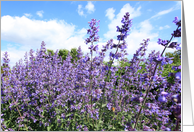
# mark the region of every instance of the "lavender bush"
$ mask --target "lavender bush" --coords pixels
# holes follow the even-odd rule
[[[92,44],[89,46],[90,52],[84,56],[79,46],[78,51],[78,61],[71,62],[72,58],[69,53],[65,61],[59,56],[57,50],[53,56],[51,54],[47,55],[44,40],[41,45],[41,49],[36,51],[36,56],[33,55],[34,51],[30,49],[28,61],[28,55],[26,52],[24,63],[20,60],[10,71],[8,54],[6,51],[3,58],[3,72],[1,76],[1,130],[30,130],[39,131],[43,130],[54,131],[75,131],[79,130],[88,131],[138,131],[157,131],[161,130],[165,131],[169,131],[173,130],[180,131],[181,115],[181,65],[173,66],[172,70],[177,72],[169,73],[169,77],[173,77],[173,82],[169,82],[162,74],[165,65],[172,63],[172,58],[164,57],[163,54],[166,48],[173,48],[180,49],[178,42],[171,42],[174,37],[181,37],[181,22],[176,16],[173,22],[177,25],[177,29],[172,34],[170,40],[166,40],[158,39],[158,44],[164,46],[163,53],[152,51],[146,59],[145,54],[148,45],[149,39],[144,40],[130,61],[125,60],[127,45],[126,38],[132,24],[129,13],[126,13],[121,21],[123,25],[115,28],[119,35],[117,36],[118,44],[113,43],[113,39],[109,40],[100,51],[97,44],[93,44],[99,40],[98,32],[99,30],[99,21],[92,19],[89,23],[90,29],[86,30],[89,36],[86,40],[86,44]],[[106,51],[116,49],[115,53],[109,52],[110,61],[106,66],[103,62]],[[122,61],[130,65],[123,67],[113,67],[114,60]],[[93,57],[93,52],[97,52],[98,56]],[[117,71],[125,71],[123,73]]]

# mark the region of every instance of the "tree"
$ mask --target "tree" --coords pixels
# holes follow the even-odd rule
[[[54,51],[50,49],[47,49],[47,53],[45,54],[49,54],[50,53],[52,57],[54,55]]]
[[[173,64],[180,64],[181,62],[181,58],[180,60],[181,54],[181,50],[177,50],[177,51],[172,52],[174,53],[168,52],[164,55],[169,58],[174,57],[173,60]]]
[[[76,48],[72,48],[71,51],[70,51],[66,49],[60,49],[58,53],[59,58],[61,55],[62,59],[62,62],[64,59],[65,61],[68,55],[69,52],[72,58],[71,61],[71,63],[74,63],[74,59],[76,62],[78,59],[77,55],[78,55],[77,49]],[[54,55],[54,51],[49,49],[47,49],[47,54],[46,52],[47,56],[50,52],[52,57]]]
[[[62,57],[62,62],[64,59],[65,61],[69,52],[67,49],[60,49],[58,53],[58,55]]]
[[[77,55],[78,55],[77,49],[76,48],[72,48],[70,54],[72,57],[71,63],[72,62],[73,64],[74,60],[77,61],[78,59]]]
[[[177,51],[172,52],[174,53],[168,52],[164,55],[169,58],[173,57],[173,63],[171,64],[164,65],[164,69],[162,75],[163,77],[167,77],[167,81],[170,83],[174,83],[174,77],[170,76],[171,77],[168,76],[170,72],[171,73],[176,73],[180,71],[178,70],[176,71],[171,68],[174,66],[180,66],[181,64],[181,57],[180,59],[181,55],[181,50],[177,50]]]

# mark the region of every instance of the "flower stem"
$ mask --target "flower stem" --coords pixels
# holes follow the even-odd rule
[[[0,127],[5,131],[5,128],[4,130],[3,126]]]
[[[18,112],[19,112],[21,119],[22,117],[22,116],[17,106],[16,107]],[[13,100],[15,104],[16,105],[16,103],[14,99],[12,93],[11,95]],[[25,125],[27,132],[28,130],[26,126],[26,123]]]

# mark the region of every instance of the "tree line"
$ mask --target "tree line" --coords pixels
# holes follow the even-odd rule
[[[70,52],[71,58],[72,56],[71,63],[75,63],[73,62],[78,60],[77,54],[78,56],[77,48],[72,48],[70,51],[66,49],[60,49],[58,53],[58,56],[62,58],[62,63],[64,59],[65,61],[67,57]],[[173,65],[177,65],[181,64],[181,58],[180,60],[181,54],[181,50],[179,50],[174,52],[173,53],[169,52],[166,53],[165,56],[170,58],[173,57],[173,63],[171,64],[166,65],[165,68],[168,72],[170,67],[171,68]],[[130,66],[130,64],[128,62],[120,61],[118,66],[123,67]],[[54,55],[54,51],[51,49],[47,49],[46,54],[49,55],[49,53],[52,57]],[[1,65],[1,75],[3,72],[3,68],[7,66],[5,66]],[[103,63],[106,65],[108,65],[108,62],[104,61]],[[119,72],[124,72],[120,70],[117,72],[121,73]],[[144,65],[142,64],[141,64],[142,66]],[[126,57],[125,59],[127,59]],[[115,65],[114,67],[116,67]]]

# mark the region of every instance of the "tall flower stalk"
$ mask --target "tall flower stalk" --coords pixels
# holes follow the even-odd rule
[[[155,76],[156,70],[158,65],[165,62],[165,58],[163,56],[162,58],[164,51],[165,51],[168,46],[169,48],[169,44],[173,38],[174,37],[181,37],[181,22],[180,20],[179,22],[177,17],[174,18],[176,19],[172,22],[176,23],[177,27],[178,28],[174,31],[175,32],[170,35],[172,35],[169,41],[165,41],[161,42],[161,39],[159,39],[158,44],[160,44],[164,46],[165,46],[162,52],[158,57],[152,59],[156,62],[156,65],[154,69],[154,73],[153,71],[151,82],[149,86],[146,91],[146,94],[143,100],[143,103],[140,109],[136,118],[135,125],[134,124],[134,129],[136,128],[139,118],[141,112],[143,107],[144,107],[146,100],[152,84],[153,84],[153,80]],[[174,45],[174,46],[170,46],[170,48],[179,48],[179,46],[178,45]],[[172,45],[172,43],[170,44]]]
[[[163,130],[167,131],[174,130],[180,130],[181,112],[181,67],[176,65],[172,67],[172,69],[168,76],[162,77],[162,71],[166,66],[172,62],[171,58],[163,57],[164,51],[168,48],[173,48],[180,49],[178,42],[171,42],[174,37],[181,37],[181,21],[176,17],[174,21],[178,27],[173,33],[170,41],[158,39],[158,44],[164,46],[163,53],[152,51],[146,60],[145,53],[149,39],[143,40],[144,41],[136,52],[131,60],[123,59],[126,54],[127,44],[126,38],[130,29],[132,21],[129,18],[129,13],[126,13],[121,21],[122,27],[117,26],[116,31],[120,33],[117,37],[118,43],[114,44],[112,38],[105,44],[99,53],[97,45],[93,44],[99,40],[98,32],[99,22],[93,19],[89,23],[90,29],[87,30],[89,37],[85,40],[86,44],[91,43],[89,47],[90,53],[84,57],[80,46],[77,52],[77,62],[72,63],[72,57],[69,53],[64,61],[58,55],[58,51],[53,55],[47,55],[44,40],[41,44],[41,49],[36,51],[36,56],[33,55],[33,50],[30,50],[30,61],[25,53],[25,66],[20,60],[12,70],[8,66],[9,60],[7,52],[3,56],[3,72],[1,75],[1,108],[2,130],[45,130],[64,131],[89,130],[124,131],[145,130],[143,131]],[[113,48],[115,51],[109,53],[110,60],[107,66],[103,62],[106,51]],[[120,66],[116,67],[112,66],[115,60],[122,61],[128,66]],[[167,82],[169,78],[173,79],[173,83]],[[100,56],[94,56],[94,52],[98,52]],[[140,116],[142,112],[143,116]]]
[[[91,56],[91,60],[90,71],[90,93],[91,107],[91,111],[93,108],[92,109],[93,105],[92,100],[93,89],[92,86],[93,88],[93,77],[92,73],[93,69],[93,51],[96,51],[97,53],[98,49],[98,45],[94,46],[93,43],[99,41],[98,31],[99,31],[98,27],[100,26],[96,27],[97,24],[98,26],[100,21],[96,21],[96,19],[92,19],[91,22],[88,22],[91,29],[89,29],[87,30],[87,34],[91,35],[89,36],[90,37],[85,40],[86,42],[86,44],[91,43],[90,48],[89,46]],[[93,121],[93,128],[94,126],[94,119]]]
[[[116,48],[116,52],[113,54],[111,51],[109,55],[110,59],[110,62],[108,66],[107,75],[105,76],[107,76],[105,80],[105,84],[103,88],[103,94],[102,98],[103,100],[101,102],[101,109],[99,110],[102,110],[103,101],[105,104],[105,98],[104,96],[106,92],[107,79],[108,79],[110,74],[111,77],[111,72],[109,75],[109,73],[111,69],[113,62],[114,64],[114,59],[118,59],[122,57],[127,54],[122,55],[124,54],[118,52],[118,51],[120,48],[122,52],[123,50],[125,54],[125,49],[127,48],[127,44],[126,44],[125,39],[125,37],[126,39],[129,34],[128,33],[130,30],[130,28],[132,24],[132,20],[129,19],[130,14],[127,12],[124,16],[121,21],[123,24],[121,28],[119,26],[115,27],[117,28],[117,32],[120,32],[120,35],[117,36],[117,40],[119,40],[118,44],[114,44],[112,38],[109,42],[108,40],[108,45],[101,51],[106,51],[108,48],[110,44],[111,49],[112,49]],[[100,119],[102,116],[103,112],[99,112],[101,113]],[[120,45],[120,41],[123,41],[122,45],[121,43]]]

